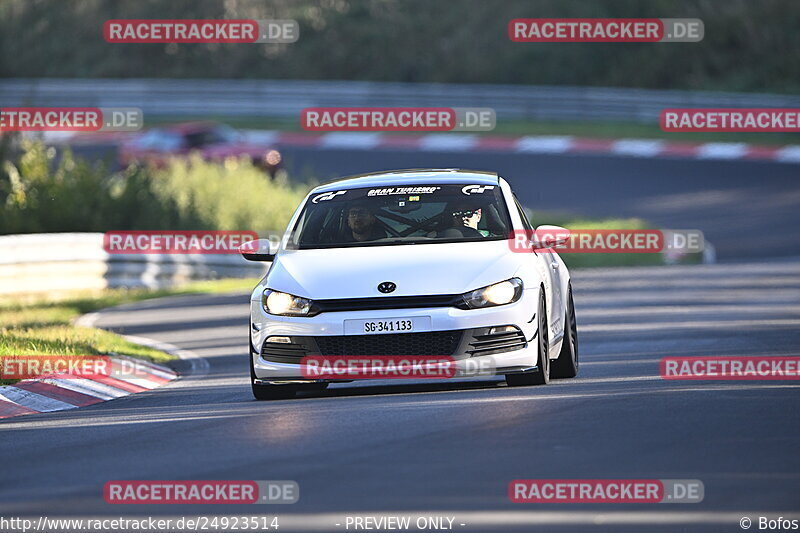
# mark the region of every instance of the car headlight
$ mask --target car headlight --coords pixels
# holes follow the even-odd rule
[[[466,309],[477,309],[509,304],[517,301],[522,297],[523,284],[521,279],[517,278],[511,278],[511,279],[468,292],[462,295]]]
[[[270,289],[265,289],[262,295],[262,306],[265,311],[270,314],[282,316],[308,316],[311,310],[312,300],[277,291]]]

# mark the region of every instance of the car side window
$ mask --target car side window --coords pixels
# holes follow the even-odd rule
[[[516,195],[513,195],[514,202],[517,208],[525,230],[533,230],[533,227],[527,217],[524,210],[517,199]]]

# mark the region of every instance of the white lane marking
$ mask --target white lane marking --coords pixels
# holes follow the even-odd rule
[[[697,152],[697,159],[736,159],[744,157],[747,153],[748,149],[748,145],[743,143],[705,143],[700,146]]]
[[[663,151],[664,141],[657,140],[635,139],[621,139],[614,142],[611,149],[611,153],[639,157],[653,157],[659,154]]]
[[[240,418],[246,419],[253,416],[253,412],[203,413],[194,409],[186,414],[176,413],[165,413],[161,410],[157,410],[151,414],[141,411],[134,415],[128,415],[122,414],[118,411],[109,412],[95,411],[91,418],[81,419],[80,427],[101,427],[117,425],[147,424],[158,423],[158,424],[194,421],[205,421]],[[75,419],[58,419],[47,421],[37,421],[37,428],[75,428]],[[17,427],[24,427],[28,422],[20,420]],[[4,422],[3,429],[10,429],[12,425]]]
[[[373,148],[379,144],[381,140],[381,134],[369,132],[334,132],[323,135],[319,145],[322,148],[340,148],[363,149],[365,150]]]
[[[435,151],[466,151],[474,148],[477,144],[477,136],[469,134],[431,134],[423,136],[420,140],[419,147],[422,150]]]
[[[568,136],[527,136],[519,139],[516,146],[516,152],[539,153],[563,153],[568,151],[571,147],[573,143],[573,138]]]
[[[594,378],[589,378],[581,377],[580,384],[611,383],[631,382],[638,381],[663,381],[665,380],[658,375],[630,376],[621,375],[616,377]],[[636,360],[629,361],[624,361],[625,364],[635,364],[640,362]],[[584,362],[581,362],[581,366],[583,366]]]
[[[786,162],[800,163],[800,145],[790,145],[792,146],[787,146],[777,151],[775,158],[777,161]]]
[[[40,412],[49,412],[75,408],[75,405],[68,403],[12,386],[0,388],[0,398],[33,410]]]

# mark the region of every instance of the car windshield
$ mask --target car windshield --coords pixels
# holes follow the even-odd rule
[[[510,233],[511,225],[500,188],[496,185],[462,183],[442,185],[385,186],[331,191],[312,195],[292,231],[287,247],[291,249],[302,249],[384,245],[493,240],[506,239]]]

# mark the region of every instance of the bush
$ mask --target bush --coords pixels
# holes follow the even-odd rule
[[[173,230],[227,230],[264,232],[284,229],[294,210],[308,190],[308,186],[289,184],[285,177],[271,180],[246,160],[228,160],[223,164],[209,163],[197,158],[173,161],[166,169],[132,166],[113,174],[102,164],[91,165],[74,157],[67,149],[59,157],[55,148],[45,146],[39,142],[23,141],[21,153],[15,160],[0,153],[0,233],[75,232],[146,229]]]
[[[196,157],[188,160],[175,160],[168,169],[156,171],[152,183],[157,198],[172,203],[180,219],[189,219],[208,229],[229,230],[252,230],[256,231],[277,230],[283,231],[295,209],[310,187],[290,185],[284,175],[270,181],[261,170],[255,167],[246,157],[238,160],[230,159],[223,164],[207,163]]]

